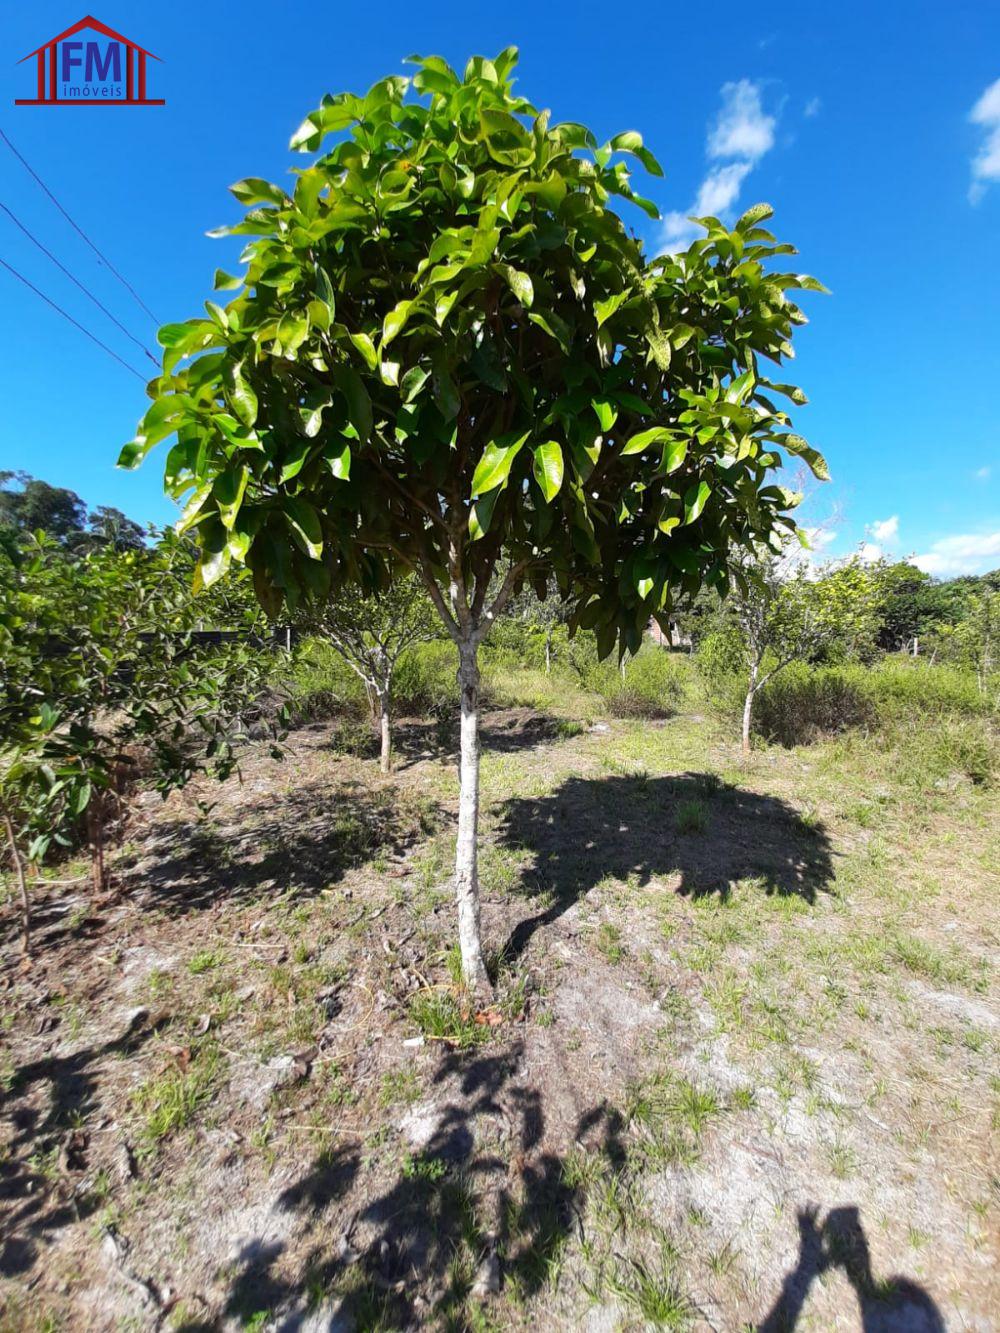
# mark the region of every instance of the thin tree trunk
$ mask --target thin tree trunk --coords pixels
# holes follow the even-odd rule
[[[553,632],[550,628],[546,634],[545,645],[545,670],[546,674],[551,674],[551,652]]]
[[[478,645],[474,637],[469,636],[459,642],[459,681],[461,700],[460,777],[459,817],[456,850],[455,884],[463,975],[467,984],[475,991],[488,993],[491,988],[482,953],[477,853],[479,795],[479,746],[478,723],[479,690]]]
[[[14,828],[9,815],[5,808],[2,815],[9,848],[17,879],[21,901],[22,933],[22,951],[25,956],[30,955],[31,941],[31,912],[23,861],[18,848]]]
[[[391,694],[387,684],[379,693],[379,714],[381,743],[380,756],[380,767],[382,772],[387,774],[392,771]]]
[[[751,726],[753,702],[757,687],[758,671],[758,666],[755,662],[751,668],[749,686],[745,700],[742,723],[742,752],[748,755],[751,751]]]

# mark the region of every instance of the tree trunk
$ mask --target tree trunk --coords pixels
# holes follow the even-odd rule
[[[545,670],[546,674],[551,674],[551,653],[553,633],[551,628],[546,632],[545,647]]]
[[[459,643],[460,662],[458,675],[461,699],[460,780],[459,818],[456,851],[455,884],[463,975],[468,986],[475,991],[488,993],[491,988],[482,953],[480,933],[480,911],[477,854],[479,791],[479,747],[478,724],[479,689],[478,646],[474,639],[467,638]]]
[[[756,663],[751,667],[749,686],[745,700],[742,723],[742,752],[748,755],[751,751],[751,724],[753,703],[757,687],[758,667]]]
[[[379,693],[379,714],[381,743],[380,754],[380,767],[382,772],[387,774],[391,772],[392,766],[391,698],[389,687],[385,685]]]
[[[25,956],[30,955],[31,941],[31,923],[30,902],[28,893],[23,861],[18,848],[12,822],[6,810],[3,810],[3,820],[9,848],[18,883],[21,905],[22,931],[22,951]]]

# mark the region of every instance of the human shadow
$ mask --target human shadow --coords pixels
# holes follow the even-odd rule
[[[517,924],[503,951],[509,962],[523,954],[535,932],[558,919],[573,903],[607,877],[645,884],[679,875],[676,891],[695,898],[716,895],[725,901],[736,881],[755,880],[764,893],[798,897],[810,904],[834,879],[831,844],[822,824],[806,820],[786,801],[732,786],[709,774],[687,773],[665,777],[633,775],[567,779],[555,792],[541,798],[513,798],[503,807],[497,837],[502,844],[531,854],[523,881],[527,894],[547,898],[545,908]]]
[[[389,786],[369,787],[359,781],[343,781],[334,787],[322,782],[303,783],[287,791],[246,796],[232,817],[159,820],[136,857],[119,859],[117,872],[124,891],[135,893],[141,903],[175,916],[207,908],[218,902],[253,903],[280,891],[304,898],[338,882],[347,871],[378,854],[397,856],[437,827],[437,812],[405,803],[399,792]]]
[[[314,1293],[309,1328],[449,1326],[464,1327],[468,1301],[509,1281],[526,1297],[548,1282],[552,1265],[571,1232],[581,1227],[582,1188],[566,1170],[567,1151],[548,1144],[541,1092],[519,1077],[523,1053],[518,1044],[499,1053],[444,1053],[433,1077],[431,1099],[413,1111],[424,1124],[419,1147],[388,1152],[386,1165],[372,1164],[360,1142],[338,1146],[316,1158],[301,1178],[281,1192],[277,1208],[296,1217],[285,1241],[251,1240],[241,1252],[225,1305],[225,1315],[246,1318],[267,1309],[280,1333],[291,1333],[304,1324],[304,1292]],[[625,1169],[625,1124],[619,1112],[601,1102],[581,1115],[566,1142],[602,1155],[611,1173]],[[187,1333],[210,1325],[184,1324]]]
[[[813,1282],[826,1273],[838,1269],[844,1273],[854,1289],[858,1304],[861,1329],[866,1333],[945,1333],[946,1325],[936,1303],[925,1289],[910,1279],[896,1275],[883,1279],[877,1279],[872,1270],[870,1249],[857,1206],[851,1205],[830,1210],[821,1225],[817,1225],[819,1209],[813,1205],[798,1211],[799,1253],[795,1267],[787,1273],[772,1308],[757,1326],[757,1333],[791,1333],[796,1327]]]
[[[28,1271],[37,1260],[40,1246],[58,1229],[87,1215],[88,1201],[74,1193],[60,1163],[78,1170],[87,1165],[88,1135],[73,1127],[93,1120],[99,1108],[99,1082],[102,1060],[135,1053],[156,1030],[140,1014],[119,1037],[65,1056],[49,1056],[19,1066],[13,1071],[8,1092],[0,1100],[0,1112],[10,1125],[0,1163],[0,1211],[4,1215],[0,1235],[0,1277],[9,1278]]]

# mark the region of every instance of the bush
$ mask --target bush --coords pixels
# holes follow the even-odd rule
[[[626,661],[624,675],[614,660],[598,661],[592,636],[579,636],[573,645],[573,664],[584,688],[600,695],[611,715],[621,717],[666,718],[673,715],[684,695],[683,667],[669,651],[651,643],[644,644],[636,656]]]
[[[789,746],[806,743],[854,728],[871,728],[878,723],[878,712],[871,684],[872,673],[858,666],[811,668],[802,663],[794,663],[778,673],[759,693],[755,702],[754,729],[764,738]]]
[[[359,720],[369,712],[365,690],[361,681],[339,654],[326,642],[314,638],[305,641],[293,659],[289,683],[289,710],[294,723],[325,720],[335,716],[351,716]]]

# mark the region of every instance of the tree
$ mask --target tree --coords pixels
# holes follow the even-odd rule
[[[759,549],[753,557],[740,557],[726,610],[738,628],[745,661],[747,685],[742,714],[741,740],[743,753],[750,754],[753,707],[757,696],[767,683],[794,661],[808,661],[816,657],[831,642],[844,633],[845,609],[822,587],[822,581],[811,580],[802,565],[771,549]]]
[[[510,47],[493,61],[475,56],[461,78],[439,57],[417,59],[414,78],[387,77],[363,95],[328,95],[292,138],[292,147],[324,154],[299,172],[292,192],[257,177],[240,181],[231,191],[250,211],[222,234],[249,237],[241,276],[217,272],[216,287],[239,292],[226,308],[208,302],[207,315],[160,329],[164,373],[148,387],[153,402],[119,461],[133,467],[158,441],[178,435],[165,463],[168,492],[187,499],[180,526],[198,534],[200,585],[213,585],[234,562],[250,565],[258,598],[271,612],[355,583],[364,594],[386,589],[397,566],[418,573],[458,651],[461,704],[460,791],[455,883],[464,974],[471,986],[488,987],[480,940],[477,860],[479,647],[512,595],[529,582],[541,593],[550,577],[574,607],[572,625],[594,628],[601,652],[638,649],[646,624],[707,580],[726,587],[728,547],[792,528],[793,497],[773,480],[782,445],[823,474],[824,462],[790,426],[773,395],[804,401],[799,390],[763,376],[758,358],[782,362],[801,316],[787,289],[822,289],[812,278],[767,270],[770,257],[791,252],[760,226],[771,210],[757,205],[728,230],[715,218],[701,219],[707,234],[682,255],[648,259],[611,204],[631,200],[656,218],[656,207],[632,193],[626,156],[658,175],[660,167],[633,130],[600,145],[581,124],[556,124],[510,90],[516,52]]]
[[[0,527],[7,527],[19,532],[45,531],[53,538],[64,542],[85,531],[87,513],[85,504],[75,492],[64,488],[55,487],[24,472],[0,471]],[[12,480],[20,484],[20,490],[9,489]]]
[[[109,546],[76,555],[44,533],[3,542],[0,551],[0,823],[19,885],[24,952],[30,951],[30,907],[25,869],[42,862],[53,845],[69,847],[82,835],[91,849],[93,890],[98,894],[105,885],[104,851],[106,818],[135,761],[135,749],[144,750],[154,784],[164,793],[203,770],[224,778],[236,765],[236,745],[272,674],[270,655],[253,646],[253,604],[215,597],[216,623],[244,629],[242,640],[219,648],[191,637],[198,617],[208,609],[194,602],[189,591],[193,563],[189,544],[168,534],[154,549],[120,552]]]
[[[416,577],[404,575],[395,578],[384,592],[363,596],[355,585],[348,585],[316,609],[307,611],[303,620],[304,626],[317,636],[327,641],[344,659],[363,682],[380,734],[380,767],[385,774],[391,771],[393,681],[397,664],[405,651],[419,643],[439,638],[443,630],[422,584]]]
[[[140,550],[145,546],[146,536],[141,526],[129,518],[120,510],[114,507],[99,506],[90,513],[87,522],[89,531],[87,537],[73,542],[74,547],[84,546],[108,545],[119,551]]]

